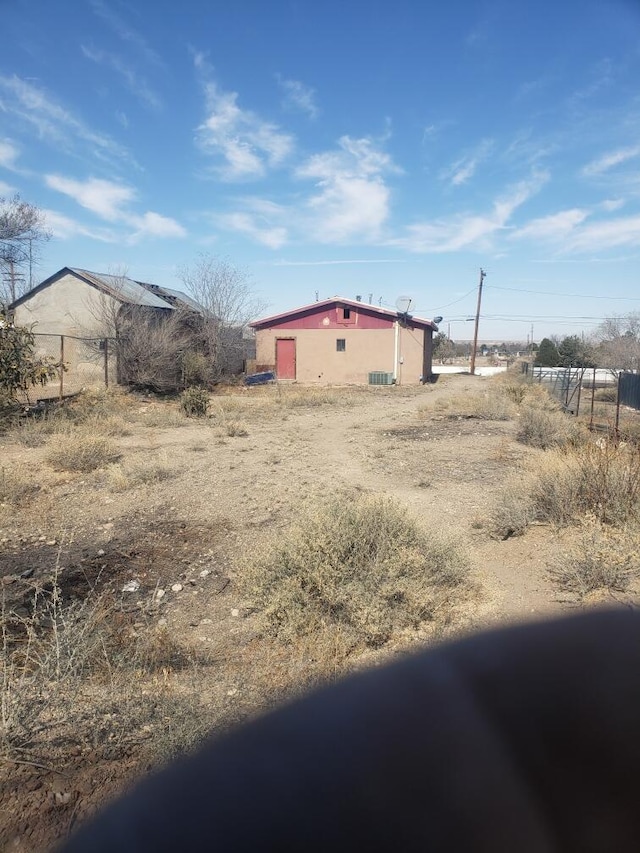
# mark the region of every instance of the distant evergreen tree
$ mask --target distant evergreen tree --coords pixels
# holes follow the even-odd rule
[[[557,347],[552,341],[545,337],[540,343],[534,364],[545,367],[554,367],[559,365],[560,357]]]
[[[564,367],[574,367],[585,368],[594,366],[593,358],[588,345],[577,335],[565,337],[561,342],[557,350],[559,358],[558,365]]]

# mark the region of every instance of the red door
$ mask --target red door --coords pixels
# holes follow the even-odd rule
[[[278,338],[276,341],[276,374],[278,379],[291,380],[295,380],[296,376],[296,343],[295,339],[287,338]]]

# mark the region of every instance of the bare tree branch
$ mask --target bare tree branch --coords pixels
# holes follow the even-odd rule
[[[46,229],[45,216],[39,208],[21,199],[18,194],[10,198],[0,197],[0,266],[2,273],[2,287],[0,297],[7,302],[12,302],[32,286],[33,267],[37,261],[39,246],[51,238],[50,232]]]

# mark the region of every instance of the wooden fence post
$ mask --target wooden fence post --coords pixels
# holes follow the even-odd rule
[[[108,364],[109,351],[108,346],[108,338],[104,338],[104,375],[105,387],[107,388],[109,387]]]

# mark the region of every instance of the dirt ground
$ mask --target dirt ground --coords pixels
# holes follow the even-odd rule
[[[175,403],[140,399],[130,411],[129,434],[114,437],[124,464],[158,464],[167,475],[153,482],[122,488],[105,469],[85,474],[56,473],[47,462],[48,445],[26,447],[9,435],[0,438],[2,467],[25,466],[39,491],[26,507],[0,506],[0,574],[10,603],[19,607],[29,583],[58,571],[64,596],[81,598],[89,588],[109,587],[120,600],[122,612],[133,612],[133,629],[152,623],[213,661],[227,638],[236,638],[241,648],[227,665],[214,666],[198,685],[199,699],[218,708],[218,720],[241,718],[245,708],[256,712],[256,697],[247,686],[253,652],[248,618],[233,582],[243,559],[268,535],[286,527],[303,504],[311,498],[353,489],[393,496],[426,527],[441,530],[467,546],[479,594],[456,624],[456,631],[469,631],[507,621],[535,618],[563,609],[545,571],[561,540],[550,528],[535,526],[524,536],[496,542],[482,526],[483,515],[493,496],[530,450],[515,442],[516,422],[445,417],[437,401],[485,387],[488,379],[461,375],[443,377],[434,385],[417,388],[338,389],[306,399],[285,388],[239,389],[213,399],[213,412],[224,407],[224,419],[173,421],[147,415],[177,408]],[[106,748],[88,749],[80,743],[37,760],[13,757],[0,764],[0,847],[17,851],[45,849],[152,763],[143,749],[143,733],[119,734],[121,748],[114,759]],[[130,580],[139,585],[134,592],[121,591]],[[190,690],[186,676],[178,689]],[[265,674],[256,672],[255,685]]]

